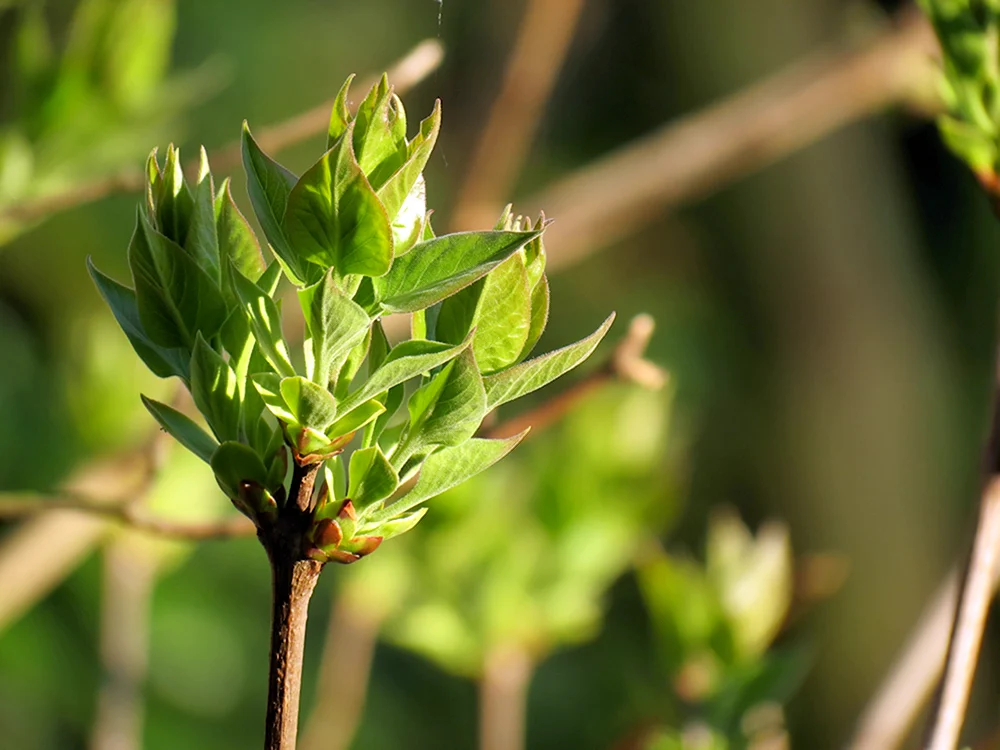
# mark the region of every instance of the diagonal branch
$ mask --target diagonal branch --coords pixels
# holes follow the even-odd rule
[[[575,171],[520,203],[520,211],[530,216],[541,209],[558,220],[546,231],[546,242],[552,271],[578,262],[611,243],[629,235],[672,207],[706,196],[741,177],[770,164],[843,127],[900,101],[921,100],[930,79],[927,62],[936,48],[932,31],[920,13],[903,13],[896,26],[862,49],[846,52],[828,52],[803,61],[712,106],[671,123]]]

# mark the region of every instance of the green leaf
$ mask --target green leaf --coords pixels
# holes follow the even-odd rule
[[[515,436],[502,440],[470,439],[456,446],[437,450],[423,463],[418,480],[413,488],[395,502],[371,515],[372,523],[387,521],[440,494],[462,483],[488,468],[507,455],[528,434],[526,430]]]
[[[341,402],[341,413],[346,414],[360,404],[385,392],[395,386],[440,366],[455,358],[470,345],[471,340],[467,340],[456,346],[450,346],[439,342],[419,340],[409,340],[400,343],[390,351],[382,365],[375,370],[361,387]]]
[[[408,146],[407,160],[378,190],[378,195],[390,219],[395,221],[413,192],[435,146],[440,129],[441,117],[441,102],[437,100],[431,115],[422,122],[419,133]]]
[[[351,274],[378,276],[388,272],[393,256],[391,227],[385,211],[355,159],[350,138],[345,136],[300,178],[290,193],[283,221],[283,227],[297,257],[324,268],[333,267],[341,277]]]
[[[373,399],[364,403],[337,419],[327,430],[327,434],[332,438],[336,438],[354,433],[374,420],[385,411],[385,406],[376,399]]]
[[[291,363],[287,348],[283,338],[280,315],[274,301],[259,287],[240,273],[237,269],[231,267],[231,274],[236,292],[247,314],[250,325],[259,348],[274,370],[285,377],[294,377],[296,373]]]
[[[187,383],[189,376],[189,357],[185,349],[161,347],[148,336],[141,321],[134,291],[127,287],[118,283],[98,270],[88,256],[87,263],[89,272],[97,287],[138,356],[155,375],[164,378],[176,375]]]
[[[263,462],[256,452],[244,444],[236,442],[224,442],[214,451],[210,463],[217,481],[228,497],[235,499],[239,494],[239,485],[243,482],[252,482],[266,488],[268,487],[268,473]]]
[[[137,226],[129,246],[128,257],[136,287],[136,296],[140,318],[149,337],[161,346],[191,348],[194,343],[195,333],[200,332],[207,337],[215,336],[225,321],[227,312],[224,301],[217,286],[204,270],[195,263],[184,249],[152,227],[140,209],[138,213]]]
[[[332,108],[328,129],[327,150],[331,149],[337,142],[348,128],[350,117],[347,106],[348,92],[355,77],[352,73],[346,80],[337,95]]]
[[[372,186],[379,186],[404,163],[407,157],[406,128],[405,112],[399,99],[394,95],[384,75],[358,107],[353,129],[353,147],[360,168],[369,178]]]
[[[205,418],[215,435],[220,441],[237,440],[240,434],[240,400],[236,376],[225,360],[209,346],[202,336],[198,333],[191,360],[191,393],[198,410]]]
[[[295,414],[291,411],[286,403],[281,391],[282,376],[272,373],[256,373],[250,378],[256,390],[262,399],[267,409],[279,420],[288,424],[298,424]]]
[[[541,336],[547,324],[550,304],[550,293],[547,278],[543,274],[532,291],[531,300],[531,317],[528,336],[524,346],[519,356],[518,361],[525,359],[533,350]]]
[[[297,376],[282,379],[279,387],[282,398],[298,423],[322,432],[332,424],[337,412],[336,400],[330,393],[320,386],[304,378]]]
[[[365,334],[357,344],[350,349],[339,372],[336,376],[336,382],[334,393],[337,398],[342,400],[348,395],[350,388],[366,357],[371,343],[372,327],[367,327]]]
[[[398,487],[399,477],[378,445],[357,450],[351,455],[349,471],[350,485],[347,493],[359,514],[363,515],[366,509],[390,496]]]
[[[387,274],[373,280],[377,298],[385,312],[413,312],[427,307],[451,295],[485,275],[521,248],[525,243],[538,236],[538,232],[487,232],[457,233],[422,242],[405,255],[396,260]]]
[[[421,509],[392,520],[377,524],[363,526],[357,533],[381,537],[383,541],[396,537],[413,529],[426,513],[428,508],[421,508]]]
[[[612,313],[593,334],[575,343],[484,378],[488,410],[494,409],[502,404],[521,397],[538,389],[551,382],[583,362],[594,350],[606,334],[615,317]]]
[[[215,200],[214,187],[205,148],[200,149],[200,166],[198,180],[192,192],[192,207],[184,244],[184,248],[195,261],[218,286],[221,282],[219,243],[214,204]]]
[[[367,426],[362,445],[369,446],[375,444],[401,405],[405,394],[405,385],[401,383],[390,388],[386,394],[378,397],[379,401],[385,405],[385,411],[373,422]]]
[[[212,455],[218,447],[219,443],[190,418],[173,408],[141,394],[143,404],[164,430],[170,434],[182,445],[205,462],[210,463]]]
[[[403,449],[398,461],[405,462],[405,457],[421,449],[432,446],[453,446],[463,442],[474,435],[487,411],[487,402],[482,378],[471,350],[466,348],[457,358],[450,362],[427,383],[413,393],[408,403],[408,409],[410,417]]]
[[[264,154],[251,135],[248,125],[244,121],[242,137],[242,159],[247,178],[247,188],[253,209],[270,245],[294,277],[292,282],[299,284],[307,280],[299,258],[292,251],[282,225],[290,194],[297,181],[294,174]]]
[[[245,218],[239,210],[232,197],[230,178],[225,178],[216,197],[214,207],[221,265],[221,276],[223,289],[233,302],[239,301],[230,272],[231,267],[238,269],[245,277],[254,282],[258,280],[265,269],[265,265],[258,242]]]
[[[517,253],[505,261],[481,280],[443,301],[436,325],[437,336],[445,341],[453,342],[463,339],[474,327],[476,332],[473,348],[480,370],[485,374],[496,372],[517,362],[528,339],[531,322],[531,296],[523,254]]]
[[[417,180],[402,206],[391,223],[393,236],[394,250],[394,256],[399,257],[409,252],[422,239],[427,212],[426,205],[426,184],[423,176],[419,175]]]
[[[154,185],[154,202],[156,209],[155,218],[156,226],[162,234],[178,244],[184,244],[193,206],[193,200],[189,190],[184,181],[179,149],[170,144],[167,149],[164,167],[160,180]]]
[[[351,350],[365,335],[371,323],[370,318],[364,310],[345,295],[335,283],[332,270],[314,285],[300,290],[298,294],[305,321],[310,334],[313,366],[312,380],[325,387],[340,369]]]

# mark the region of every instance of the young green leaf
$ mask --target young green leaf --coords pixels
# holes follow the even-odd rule
[[[413,529],[429,509],[425,507],[395,519],[378,524],[364,525],[358,532],[362,534],[381,537],[383,541],[396,537]]]
[[[395,221],[413,192],[435,146],[440,129],[441,119],[441,102],[437,100],[431,115],[422,122],[419,133],[408,146],[407,160],[378,190],[378,195],[390,219]]]
[[[227,313],[224,301],[216,285],[203,269],[196,264],[184,249],[152,227],[139,209],[136,229],[129,247],[128,257],[136,287],[136,296],[139,314],[144,329],[152,340],[165,348],[180,347],[190,349],[193,345],[196,331],[208,337],[215,336],[225,321]]]
[[[419,243],[410,252],[396,260],[387,274],[373,280],[377,300],[386,312],[413,312],[433,305],[482,277],[520,249],[525,243],[538,236],[538,232],[487,232],[457,233]]]
[[[374,420],[385,411],[385,406],[377,400],[373,399],[364,403],[337,419],[327,430],[327,434],[334,438],[352,434]]]
[[[528,434],[526,430],[515,436],[502,440],[470,439],[458,445],[437,450],[424,462],[414,488],[392,504],[372,514],[370,524],[387,521],[440,494],[462,483],[491,466],[508,454]]]
[[[195,261],[218,286],[221,282],[219,243],[214,202],[215,202],[214,187],[205,150],[203,146],[200,151],[200,165],[198,181],[191,192],[192,204],[189,222],[184,242],[184,248]]]
[[[230,272],[231,267],[237,268],[245,277],[256,283],[265,269],[265,265],[258,242],[245,218],[239,210],[232,197],[230,179],[226,177],[220,188],[214,202],[216,228],[219,245],[222,287],[232,302],[239,301]]]
[[[317,284],[298,290],[300,303],[311,339],[313,366],[312,381],[325,387],[340,369],[352,348],[363,338],[372,322],[365,311],[345,295],[335,283],[331,269]]]
[[[170,143],[167,149],[164,167],[161,177],[153,186],[153,201],[156,211],[150,214],[150,221],[155,220],[156,227],[167,237],[179,244],[184,245],[193,207],[193,200],[184,179],[179,149]]]
[[[543,274],[533,289],[531,297],[531,316],[528,336],[524,346],[516,361],[524,360],[532,352],[543,332],[547,323],[550,303],[550,293],[547,279]]]
[[[383,393],[395,386],[445,364],[456,357],[469,346],[472,340],[468,339],[457,346],[450,346],[436,341],[410,340],[402,342],[390,350],[381,366],[376,369],[362,386],[342,401],[340,409],[344,415],[362,403]]]
[[[225,360],[211,348],[199,333],[196,338],[191,360],[191,393],[198,410],[205,418],[213,432],[220,441],[237,440],[240,434],[240,400],[236,376]]]
[[[350,117],[347,106],[347,102],[350,86],[356,76],[352,73],[346,80],[337,95],[332,110],[328,128],[327,149],[332,149],[347,129],[350,122]]]
[[[442,302],[436,325],[437,336],[442,340],[450,342],[461,340],[475,327],[473,348],[481,373],[488,374],[503,369],[517,362],[527,342],[531,325],[531,296],[523,254],[517,252],[479,281]]]
[[[276,304],[261,288],[244,276],[235,268],[231,266],[231,274],[236,292],[246,313],[260,350],[274,370],[283,376],[290,377],[297,375],[291,363],[282,332],[280,316]]]
[[[289,424],[298,424],[295,414],[291,411],[286,403],[281,391],[282,376],[272,373],[257,373],[250,377],[255,389],[263,401],[267,409],[280,421]]]
[[[306,281],[305,271],[297,256],[292,251],[282,226],[282,219],[286,210],[290,194],[297,181],[295,175],[266,155],[259,147],[250,132],[248,125],[244,121],[242,137],[242,157],[244,169],[247,175],[247,187],[252,206],[266,238],[277,255],[295,278],[291,280],[296,283]]]
[[[358,107],[353,129],[353,147],[359,165],[374,187],[378,187],[406,161],[407,153],[405,112],[398,98],[394,96],[385,75]]]
[[[190,418],[173,408],[167,405],[142,395],[141,398],[144,405],[165,431],[172,435],[184,447],[207,463],[210,463],[212,455],[218,447],[219,443]]]
[[[378,445],[357,450],[351,455],[349,472],[350,484],[347,494],[351,499],[357,512],[363,516],[366,509],[390,496],[398,487],[399,477]]]
[[[614,319],[613,313],[604,322],[593,334],[575,343],[489,376],[483,378],[487,399],[488,410],[494,409],[502,404],[523,396],[546,385],[583,362],[594,350],[606,334]]]
[[[98,270],[88,256],[87,263],[88,269],[99,291],[111,309],[116,319],[138,356],[154,374],[162,378],[177,376],[187,383],[189,376],[189,357],[185,349],[162,347],[151,339],[147,334],[140,318],[135,293],[132,289],[118,283]]]
[[[300,376],[283,378],[279,387],[282,398],[298,423],[322,432],[333,423],[337,410],[337,405],[333,396],[322,387]]]
[[[304,261],[326,268],[332,266],[341,277],[351,274],[379,276],[388,271],[393,259],[392,233],[388,218],[374,191],[355,159],[350,138],[345,136],[301,177],[290,192],[282,225],[296,256]]]
[[[418,450],[433,446],[453,446],[463,442],[474,435],[487,411],[486,395],[482,378],[471,350],[466,349],[409,398],[408,409],[410,417],[405,444],[400,457],[394,456],[394,464],[397,459],[401,462]]]

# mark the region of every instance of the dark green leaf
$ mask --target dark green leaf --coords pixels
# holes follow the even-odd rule
[[[239,486],[242,482],[251,482],[266,488],[268,484],[268,473],[263,462],[256,452],[244,444],[235,442],[223,442],[212,455],[210,463],[219,485],[230,498],[238,498]]]
[[[487,411],[486,395],[482,378],[471,350],[466,348],[458,357],[448,364],[428,382],[412,394],[408,403],[408,409],[410,417],[405,440],[405,448],[401,449],[400,456],[394,455],[394,463],[400,466],[407,456],[429,446],[455,446],[473,436]]]
[[[256,283],[266,268],[259,245],[247,221],[236,205],[231,194],[231,184],[228,177],[223,181],[215,200],[215,213],[221,265],[221,273],[223,288],[233,302],[239,301],[230,272],[231,266],[236,268],[246,277]]]
[[[291,364],[287,348],[283,338],[280,315],[274,301],[259,287],[240,273],[237,269],[231,267],[231,274],[237,294],[246,312],[258,346],[263,354],[275,371],[283,376],[291,377],[296,375],[294,368]]]
[[[345,414],[360,404],[385,392],[395,386],[440,366],[455,358],[468,347],[471,341],[467,340],[457,346],[450,346],[439,342],[418,340],[409,340],[400,343],[390,351],[382,365],[376,369],[362,386],[341,402],[341,413]]]
[[[164,378],[176,375],[187,383],[189,376],[189,356],[184,349],[163,347],[153,341],[146,333],[141,322],[134,292],[99,271],[88,257],[87,262],[88,269],[101,294],[111,309],[116,319],[138,356],[155,375]]]
[[[184,247],[192,258],[218,286],[221,282],[219,245],[214,202],[214,187],[205,150],[202,146],[200,153],[200,166],[198,180],[192,192],[192,205],[189,223],[184,243]]]
[[[427,307],[451,295],[485,275],[521,248],[525,243],[538,236],[538,232],[491,232],[487,231],[452,234],[420,243],[404,256],[397,258],[386,275],[373,280],[377,299],[386,312],[413,312]]]
[[[209,346],[202,336],[198,333],[191,360],[191,393],[198,410],[205,418],[213,432],[220,441],[237,440],[240,435],[240,398],[236,375],[225,360]]]
[[[491,466],[508,454],[528,434],[526,430],[515,436],[502,440],[471,439],[455,446],[437,450],[423,463],[418,480],[412,490],[387,507],[372,514],[372,523],[389,520],[438,495],[462,483]]]
[[[294,174],[264,154],[251,135],[248,125],[244,121],[242,141],[242,158],[247,177],[247,188],[254,211],[267,239],[271,246],[294,277],[291,281],[300,284],[306,281],[305,272],[298,258],[292,251],[282,226],[282,219],[285,213],[290,194],[297,181]]]
[[[218,442],[190,418],[173,408],[143,395],[141,399],[146,408],[166,432],[170,434],[187,449],[207,463],[210,463],[212,455],[218,446]]]

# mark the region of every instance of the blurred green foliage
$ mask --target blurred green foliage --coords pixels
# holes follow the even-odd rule
[[[133,168],[136,159],[172,125],[176,129],[177,115],[218,85],[218,72],[206,68],[175,76],[169,73],[177,13],[173,0],[79,0],[64,28],[55,28],[47,16],[51,5],[43,0],[21,0],[10,12],[13,24],[0,121],[0,246],[43,218],[44,214],[25,221],[4,211],[19,204],[55,196],[82,185]]]

